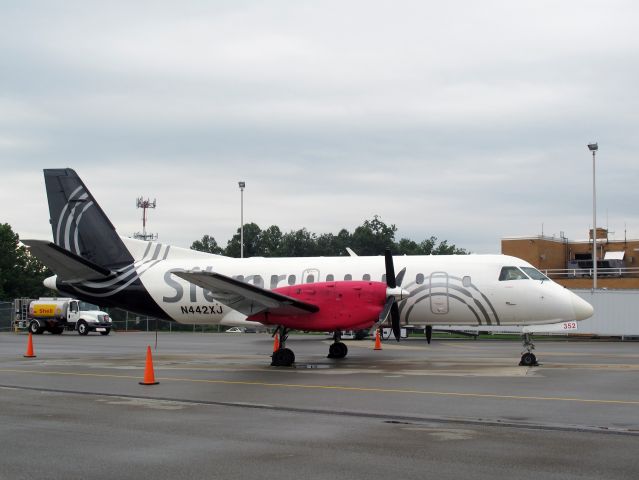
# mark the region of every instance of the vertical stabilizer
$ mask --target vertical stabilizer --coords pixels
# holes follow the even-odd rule
[[[44,174],[50,213],[50,220],[55,244],[98,265],[114,270],[129,265],[134,261],[112,224],[75,171],[71,169],[45,169]]]

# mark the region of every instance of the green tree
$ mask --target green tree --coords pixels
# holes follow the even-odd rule
[[[34,257],[29,254],[25,246],[20,244],[18,234],[14,233],[10,224],[0,224],[0,300],[8,301],[20,297],[38,297],[44,295],[48,291],[43,285],[43,280],[53,274]]]
[[[317,248],[316,235],[307,231],[305,227],[296,231],[292,231],[283,235],[280,244],[278,251],[278,256],[283,257],[297,257],[316,256],[318,250]]]
[[[197,240],[193,242],[190,248],[193,250],[215,254],[223,254],[223,248],[219,247],[214,237],[208,235],[204,235],[201,240]]]
[[[374,215],[373,219],[369,220],[365,220],[363,225],[356,228],[351,237],[351,243],[350,247],[359,255],[382,255],[385,249],[394,246],[394,239],[397,228],[394,224],[390,225],[385,224],[378,215]]]
[[[243,256],[246,257],[262,256],[260,248],[260,239],[262,231],[258,225],[254,223],[244,224],[243,236],[244,243]],[[240,228],[238,228],[236,233],[228,242],[224,254],[227,256],[239,258],[241,253],[240,246],[241,235]]]
[[[259,251],[261,256],[268,257],[276,257],[279,250],[283,235],[279,227],[273,225],[261,232],[258,251]]]

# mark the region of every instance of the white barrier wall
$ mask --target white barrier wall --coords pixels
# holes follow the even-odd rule
[[[590,290],[574,290],[572,291],[594,306],[594,316],[579,323],[577,333],[582,334],[633,336],[639,336],[639,290],[598,290],[594,292]]]

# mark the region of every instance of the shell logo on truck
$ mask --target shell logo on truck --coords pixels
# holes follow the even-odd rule
[[[61,314],[61,310],[60,307],[54,304],[37,304],[33,305],[31,315],[37,317],[46,317],[57,316]]]

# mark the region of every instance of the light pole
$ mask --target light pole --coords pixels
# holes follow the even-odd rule
[[[598,150],[598,143],[592,143],[587,145],[592,154],[593,186],[592,185],[593,201],[593,225],[592,229],[593,245],[593,291],[597,289],[597,239],[596,216],[596,193],[595,170],[595,157]]]
[[[243,193],[245,186],[245,182],[243,181],[239,181],[238,183],[241,193],[241,228],[240,232],[241,236],[240,241],[240,250],[241,258],[243,258],[243,248],[244,244],[243,239]]]

